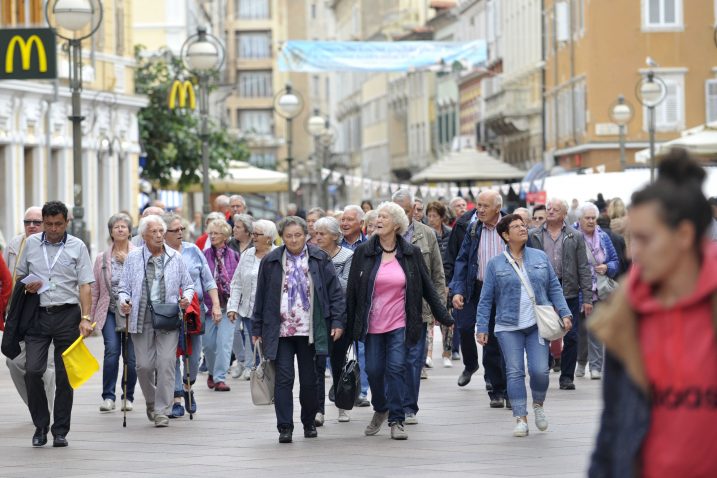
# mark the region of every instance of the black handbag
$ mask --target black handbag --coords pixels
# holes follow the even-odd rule
[[[352,409],[360,393],[360,369],[356,354],[357,344],[353,342],[349,348],[345,365],[342,368],[338,382],[335,387],[335,404],[337,408],[348,410]],[[350,357],[353,348],[353,358]]]
[[[170,331],[177,330],[181,327],[182,320],[179,314],[179,303],[152,303],[151,298],[151,293],[148,282],[146,272],[146,261],[145,263],[145,270],[144,281],[147,293],[147,306],[150,310],[152,321],[152,325],[155,330],[159,330]]]

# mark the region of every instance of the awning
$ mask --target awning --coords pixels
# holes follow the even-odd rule
[[[681,137],[667,142],[656,145],[655,150],[656,157],[660,157],[668,154],[671,149],[675,147],[685,149],[694,155],[710,159],[717,160],[717,122],[715,122],[687,130],[682,133]],[[635,154],[635,160],[639,163],[645,163],[649,161],[650,157],[650,153],[649,148],[640,151]]]
[[[261,193],[284,192],[288,191],[288,178],[285,173],[254,167],[245,162],[237,162],[232,163],[230,167],[226,170],[226,174],[221,178],[217,173],[210,173],[210,183],[213,191],[223,193]],[[202,186],[201,182],[187,187],[186,192],[202,192]],[[162,189],[176,189],[176,182],[164,188]]]
[[[438,161],[412,177],[411,181],[415,184],[430,182],[454,182],[477,181],[503,181],[523,178],[526,172],[493,157],[485,152],[467,149],[459,152],[451,152]]]

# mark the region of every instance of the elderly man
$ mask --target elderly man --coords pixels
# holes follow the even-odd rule
[[[544,251],[548,257],[562,286],[564,295],[573,317],[573,326],[563,339],[563,348],[560,360],[561,375],[559,381],[560,390],[575,390],[574,379],[577,357],[577,335],[580,306],[579,295],[582,291],[583,304],[582,309],[586,317],[592,312],[592,277],[582,234],[567,224],[565,220],[568,213],[568,204],[562,199],[550,199],[547,204],[547,218],[545,224],[541,227],[533,229],[529,232],[529,238],[533,247]]]
[[[409,226],[403,237],[410,243],[419,247],[435,288],[440,297],[446,297],[446,286],[441,254],[439,248],[436,234],[434,230],[415,219],[417,202],[415,202],[410,191],[406,189],[399,189],[392,195],[392,201],[400,206],[405,212],[408,218]],[[429,305],[424,301],[422,315],[425,326],[422,331],[422,336],[414,346],[406,346],[406,387],[404,399],[405,424],[409,425],[418,423],[416,415],[419,409],[418,403],[421,375],[426,357],[426,345],[427,327],[432,326],[432,315]]]
[[[222,213],[224,215],[225,219],[230,212],[230,199],[228,195],[221,194],[215,198],[214,203],[214,211]]]
[[[28,239],[31,235],[43,232],[42,207],[34,206],[26,210],[23,221],[24,232],[12,238],[4,252],[4,258],[13,279],[8,285],[11,290],[14,285],[17,274],[18,259],[22,256]],[[28,402],[27,389],[25,383],[25,369],[26,363],[25,342],[20,342],[21,353],[14,359],[6,361],[12,380],[19,394],[27,406]],[[47,368],[43,380],[50,413],[53,407],[55,390],[55,377],[54,348],[51,344],[48,355]]]
[[[504,243],[496,231],[496,227],[501,218],[502,197],[498,192],[490,190],[480,194],[477,201],[475,216],[471,221],[457,257],[450,288],[454,295],[452,301],[461,335],[461,346],[465,368],[458,380],[458,385],[462,387],[469,383],[473,374],[478,370],[477,349],[474,333],[477,306],[480,298],[485,272],[488,262],[497,255],[502,254],[505,249]],[[483,362],[491,408],[503,408],[506,404],[506,380],[504,363],[499,344],[494,332],[495,324],[495,306],[493,306],[489,323],[489,341],[483,349]]]
[[[413,213],[413,217],[409,218],[409,222],[412,219],[418,222],[424,223],[425,211],[425,206],[423,200],[419,198],[414,198]]]
[[[247,208],[245,199],[240,195],[233,195],[229,197],[229,209],[225,216],[227,222],[233,229],[234,225],[234,216],[245,213]]]
[[[25,382],[27,387],[28,405],[36,429],[32,439],[32,446],[42,446],[46,444],[50,423],[50,417],[43,377],[47,368],[48,349],[53,342],[56,368],[56,389],[52,430],[54,447],[67,447],[66,436],[70,429],[73,394],[61,355],[74,341],[79,333],[87,338],[93,329],[90,317],[91,299],[91,284],[94,278],[88,250],[82,241],[66,232],[68,221],[68,208],[60,201],[50,201],[43,206],[42,213],[44,233],[31,235],[27,240],[24,254],[19,258],[16,271],[18,279],[33,276],[37,279],[25,285],[26,292],[40,295],[39,314],[25,336],[26,364]]]
[[[348,205],[345,208],[341,217],[340,224],[343,236],[341,246],[349,249],[353,251],[362,243],[366,241],[366,237],[361,230],[364,217],[364,211],[357,205]]]
[[[151,215],[156,215],[161,217],[165,213],[164,209],[157,206],[150,206],[145,208],[142,214],[140,219],[147,217]],[[142,247],[144,244],[144,240],[141,234],[137,234],[131,239],[131,243],[136,247]]]
[[[464,198],[457,196],[452,198],[448,205],[450,210],[452,214],[455,219],[451,225],[451,227],[454,227],[455,223],[466,213],[467,209],[467,203]]]

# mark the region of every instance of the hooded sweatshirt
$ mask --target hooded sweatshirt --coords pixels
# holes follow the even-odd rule
[[[651,410],[650,427],[642,447],[641,458],[643,477],[676,476],[682,477],[717,477],[717,344],[713,319],[712,296],[717,290],[717,243],[704,245],[704,258],[696,290],[670,307],[665,307],[654,297],[650,285],[639,280],[639,269],[633,267],[629,277],[629,297],[632,306],[641,318],[639,324],[639,342],[651,389]]]

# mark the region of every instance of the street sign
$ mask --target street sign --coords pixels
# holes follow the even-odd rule
[[[43,29],[0,29],[0,80],[53,79],[57,78],[56,37],[53,29],[45,28]]]
[[[193,84],[187,80],[175,80],[172,85],[169,97],[169,109],[175,109],[178,107],[182,109],[189,109],[194,110],[196,107],[196,98]],[[179,100],[177,106],[177,98]]]

